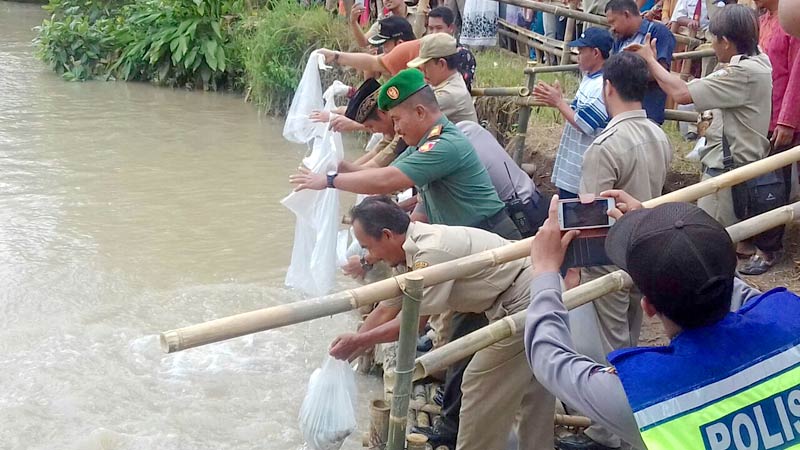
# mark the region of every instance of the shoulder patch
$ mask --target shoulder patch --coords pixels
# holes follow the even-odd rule
[[[425,261],[423,261],[419,260],[421,261],[416,261],[414,262],[412,270],[416,270],[423,269],[429,266],[429,263]]]
[[[443,127],[440,123],[439,125],[437,125],[432,129],[428,135],[428,139],[430,139],[438,136],[442,134]]]
[[[434,140],[426,142],[417,149],[421,153],[425,153],[433,149],[438,142],[438,140]]]
[[[610,137],[616,133],[617,129],[616,126],[615,128],[609,129],[600,134],[594,141],[593,144],[602,144]]]
[[[729,71],[727,68],[723,68],[709,74],[705,77],[710,79],[713,78],[719,78],[727,76],[731,73]]]

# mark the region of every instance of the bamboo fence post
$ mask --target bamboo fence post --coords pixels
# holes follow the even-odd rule
[[[573,40],[575,30],[576,20],[574,17],[568,17],[566,23],[566,28],[564,37],[563,42],[563,48],[559,65],[565,65],[571,63],[571,49],[568,44]],[[574,10],[575,8],[574,3],[570,2],[567,9]]]
[[[525,97],[531,94],[528,87],[522,86],[518,86],[514,87],[501,87],[479,88],[473,88],[470,94],[474,97],[505,96],[512,96]]]
[[[407,445],[407,450],[426,450],[428,440],[427,436],[421,434],[411,433],[406,437]]]
[[[521,165],[525,148],[528,125],[530,120],[531,108],[530,106],[521,106],[518,115],[518,121],[517,132],[515,137],[512,155],[514,162],[519,166]],[[532,92],[535,87],[536,77],[536,72],[526,72],[525,74],[528,93]],[[527,68],[533,68],[536,66],[536,62],[532,61],[528,61]]]
[[[160,336],[161,348],[168,353],[179,351],[228,339],[311,320],[352,310],[403,294],[400,287],[412,273],[423,278],[426,286],[473,275],[488,267],[493,267],[529,255],[532,237],[497,248],[478,253],[356,288],[329,295],[233,315],[186,327],[163,332]],[[652,207],[668,202],[680,202],[693,201],[762,174],[788,165],[800,160],[800,145],[793,148],[712,178],[645,202],[644,207]]]
[[[386,444],[388,439],[389,419],[390,406],[385,400],[379,399],[371,402],[370,407],[370,430],[368,436],[368,448],[382,450]]]
[[[434,373],[501,340],[523,331],[525,322],[526,311],[520,311],[464,336],[417,358],[415,365],[414,379],[424,378],[429,373]],[[578,286],[563,293],[562,299],[567,309],[571,310],[609,293],[632,286],[632,281],[626,272],[618,270],[607,275]],[[735,224],[726,229],[734,242],[738,242],[780,225],[800,219],[800,202],[796,202]],[[646,207],[653,207],[666,202],[654,202],[664,197],[660,197],[644,203]]]
[[[389,419],[389,432],[386,450],[404,450],[405,436],[412,385],[412,375],[414,367],[414,358],[416,350],[416,343],[419,333],[419,309],[423,294],[423,278],[419,275],[412,272],[406,279],[401,312],[400,335],[399,334],[396,368],[396,377]]]

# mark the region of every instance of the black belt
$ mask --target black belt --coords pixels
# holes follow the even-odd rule
[[[482,229],[487,231],[491,231],[497,225],[501,223],[506,220],[510,220],[510,219],[505,207],[504,206],[501,210],[494,215],[488,218],[486,218],[470,226],[476,228]]]
[[[715,177],[723,174],[727,172],[725,169],[721,169],[706,167],[704,167],[703,173],[708,175],[712,177]]]

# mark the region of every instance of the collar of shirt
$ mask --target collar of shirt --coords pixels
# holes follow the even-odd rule
[[[440,89],[452,82],[453,82],[458,79],[462,79],[460,73],[456,70],[454,70],[452,74],[449,77],[439,84],[433,87],[435,89]]]
[[[602,75],[603,71],[602,69],[592,73],[587,73],[586,76],[587,77],[592,79]]]
[[[418,148],[430,139],[430,134],[433,129],[437,126],[442,125],[442,130],[448,125],[449,121],[443,113],[442,113],[441,117],[424,133],[423,137],[417,145],[416,147]],[[441,131],[440,134],[441,136]]]
[[[414,222],[410,222],[407,229],[404,242],[402,247],[406,255],[406,266],[409,271],[412,268],[414,263],[413,258],[419,251],[419,249],[414,239],[415,235],[416,237],[415,230],[416,225]]]
[[[736,54],[738,55],[733,56],[730,61],[730,64],[739,64],[743,59],[747,59],[748,58],[747,55],[740,54]]]
[[[604,130],[609,130],[621,122],[625,120],[637,118],[647,118],[646,112],[643,108],[638,110],[628,111],[613,117]]]

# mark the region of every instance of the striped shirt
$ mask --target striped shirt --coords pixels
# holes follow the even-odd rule
[[[551,180],[557,187],[575,194],[579,193],[583,155],[596,136],[600,134],[606,126],[609,119],[603,99],[603,83],[602,70],[594,73],[586,75],[581,82],[571,107],[576,112],[575,119],[580,128],[574,127],[570,122],[566,123],[557,152]]]

